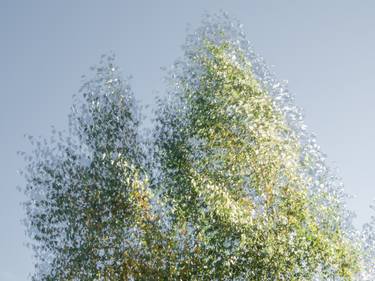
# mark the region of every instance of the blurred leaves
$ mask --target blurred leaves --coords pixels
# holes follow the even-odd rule
[[[98,66],[92,67],[93,77],[85,80],[81,89],[82,98],[75,97],[69,121],[69,133],[54,132],[50,140],[30,138],[36,149],[30,154],[23,155],[27,164],[24,173],[27,183],[24,189],[28,199],[25,203],[27,217],[25,223],[32,239],[37,261],[33,280],[339,280],[373,280],[375,255],[374,220],[365,226],[361,234],[352,227],[352,215],[347,209],[341,181],[327,165],[314,137],[306,130],[300,111],[294,104],[285,82],[278,81],[265,65],[262,58],[255,54],[245,36],[241,25],[224,14],[205,17],[202,26],[186,37],[183,59],[177,61],[168,72],[169,93],[165,100],[160,99],[152,139],[147,139],[140,129],[140,112],[128,82],[122,78],[112,56],[103,56]]]

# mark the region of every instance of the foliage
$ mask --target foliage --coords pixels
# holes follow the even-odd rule
[[[361,258],[363,270],[361,272],[358,277],[358,280],[367,281],[374,280],[375,272],[375,216],[372,216],[370,222],[364,225],[362,231],[361,235],[362,247],[362,252],[363,254]],[[375,212],[375,205],[372,205],[371,208]]]
[[[277,80],[253,51],[245,37],[241,25],[224,14],[205,18],[202,27],[189,35],[184,46],[184,58],[176,62],[169,74],[170,90],[166,100],[160,100],[153,139],[147,142],[141,137],[139,112],[128,84],[121,76],[111,56],[103,58],[92,79],[86,80],[82,88],[83,100],[76,99],[70,118],[70,130],[67,138],[59,133],[46,142],[31,138],[36,147],[32,155],[25,158],[28,162],[25,172],[27,183],[25,191],[29,199],[25,203],[28,218],[26,222],[38,260],[33,280],[374,280],[374,222],[367,224],[360,236],[354,229],[345,202],[346,197],[339,178],[327,166],[313,136],[307,132],[300,113],[287,89],[286,83]]]
[[[30,197],[25,205],[28,217],[27,223],[30,234],[35,241],[34,247],[38,255],[37,273],[34,280],[88,280],[103,279],[120,280],[125,259],[124,253],[131,254],[133,258],[144,253],[140,244],[142,237],[142,222],[148,219],[148,199],[151,195],[147,189],[147,178],[142,170],[144,159],[137,130],[139,120],[129,86],[120,76],[118,69],[114,66],[112,57],[104,58],[96,70],[95,77],[85,82],[81,90],[84,98],[83,102],[77,100],[69,117],[70,131],[67,137],[60,133],[55,133],[50,142],[31,139],[36,146],[33,157],[28,157],[26,194]]]

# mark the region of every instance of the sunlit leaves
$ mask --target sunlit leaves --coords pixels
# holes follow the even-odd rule
[[[351,213],[347,211],[341,180],[329,168],[313,136],[307,132],[300,111],[295,105],[285,82],[278,81],[249,45],[240,24],[223,14],[215,17],[206,16],[202,26],[187,37],[183,58],[175,63],[168,74],[169,96],[159,102],[153,138],[145,141],[139,131],[140,117],[129,85],[121,76],[112,56],[103,58],[98,66],[92,68],[95,76],[84,81],[81,91],[83,98],[75,98],[69,121],[69,133],[55,133],[49,141],[30,138],[36,149],[26,158],[26,224],[34,245],[37,260],[35,280],[276,280],[374,280],[374,220],[366,225],[360,237],[352,226]]]
[[[205,251],[199,274],[191,273],[195,278],[212,274],[219,279],[225,277],[253,280],[311,280],[319,275],[322,279],[333,278],[353,279],[358,269],[357,254],[358,249],[350,243],[350,230],[342,226],[348,222],[343,203],[344,196],[339,181],[327,167],[313,137],[306,132],[298,109],[294,106],[285,86],[274,79],[262,62],[252,51],[238,26],[224,15],[213,19],[208,18],[202,27],[189,37],[185,46],[185,60],[178,61],[172,71],[172,102],[164,107],[159,117],[159,130],[157,136],[157,151],[161,166],[160,189],[166,201],[176,206],[175,219],[176,227],[182,223],[191,223],[197,238],[204,246]],[[229,247],[227,241],[238,241],[233,244]]]

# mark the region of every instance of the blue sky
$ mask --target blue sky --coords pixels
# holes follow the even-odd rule
[[[31,150],[23,135],[28,134],[49,136],[52,124],[61,129],[67,128],[67,116],[72,100],[72,95],[78,92],[82,74],[87,74],[89,66],[98,62],[100,55],[114,50],[124,75],[133,75],[132,86],[138,99],[153,106],[155,97],[164,91],[162,66],[169,66],[182,53],[180,46],[184,41],[187,23],[197,27],[204,12],[214,12],[223,9],[243,22],[245,30],[256,51],[262,55],[273,68],[279,78],[289,80],[291,90],[295,96],[297,104],[304,109],[307,125],[316,134],[319,143],[331,162],[338,167],[348,192],[356,197],[350,201],[350,207],[359,215],[355,224],[360,225],[370,217],[368,206],[375,195],[373,176],[375,172],[374,164],[375,114],[374,72],[375,60],[375,19],[373,15],[375,1],[263,1],[173,0],[149,1],[139,0],[135,1],[93,0],[39,1],[0,0],[0,174],[1,178],[0,197],[0,281],[22,281],[32,270],[31,252],[24,245],[27,241],[21,221],[24,213],[20,204],[24,197],[15,187],[24,183],[16,171],[24,166],[22,160],[16,154],[17,150]]]

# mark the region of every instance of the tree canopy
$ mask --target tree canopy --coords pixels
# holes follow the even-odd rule
[[[184,55],[168,71],[168,92],[166,98],[160,99],[152,138],[146,139],[140,126],[140,111],[127,80],[122,78],[113,56],[103,56],[98,66],[93,67],[93,78],[85,78],[79,97],[74,98],[68,133],[55,132],[50,140],[30,138],[36,149],[26,156],[26,223],[37,258],[35,280],[373,280],[375,276],[375,218],[365,225],[362,232],[356,230],[345,202],[346,198],[340,178],[329,167],[313,135],[308,132],[299,109],[295,104],[285,82],[277,80],[260,57],[254,52],[244,34],[242,25],[224,14],[205,17],[201,27],[188,35],[184,47]]]

